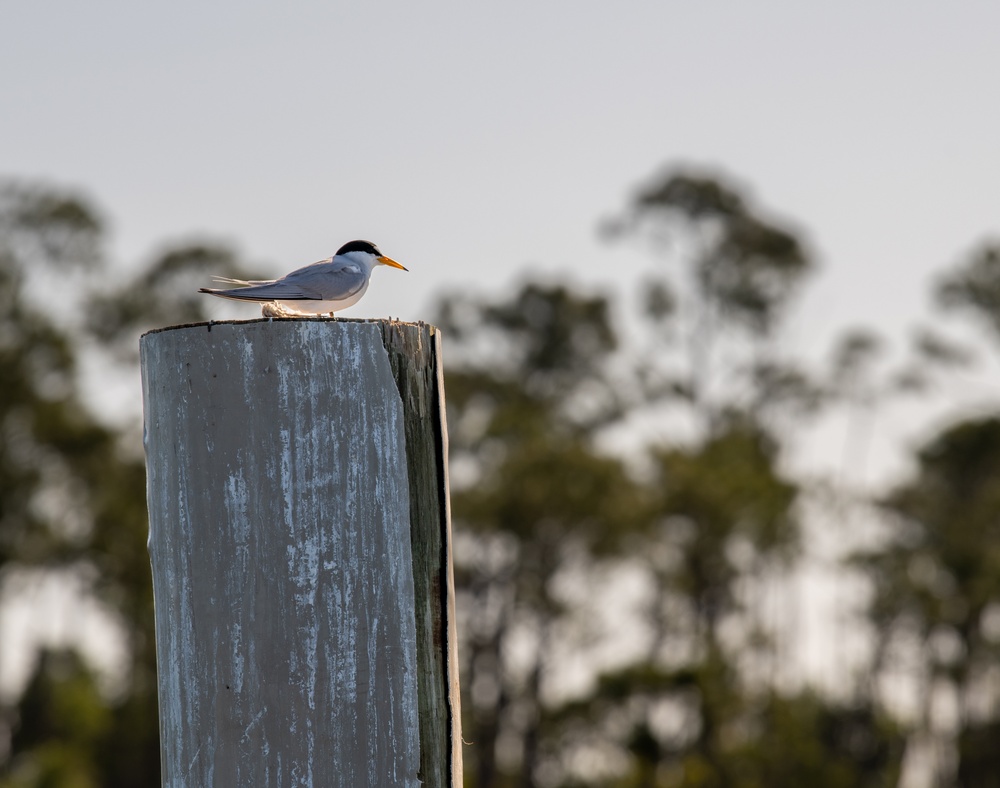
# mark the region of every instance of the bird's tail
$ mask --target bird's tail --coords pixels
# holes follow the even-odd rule
[[[212,276],[212,281],[222,284],[231,284],[243,286],[252,286],[268,284],[272,284],[275,280],[244,280],[219,276]]]

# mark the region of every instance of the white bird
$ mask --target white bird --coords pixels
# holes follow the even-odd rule
[[[372,270],[379,265],[386,265],[406,271],[405,267],[383,254],[374,243],[356,239],[344,245],[331,257],[295,270],[276,280],[243,280],[215,277],[216,281],[241,286],[233,289],[200,288],[198,291],[224,298],[262,303],[262,314],[279,317],[302,315],[331,314],[351,306],[359,301],[367,290]]]

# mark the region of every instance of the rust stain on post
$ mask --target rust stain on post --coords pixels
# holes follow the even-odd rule
[[[277,320],[204,324],[150,332],[141,342],[150,516],[150,545],[155,591],[164,785],[461,786],[461,759],[443,404],[439,335],[431,326],[376,321]]]

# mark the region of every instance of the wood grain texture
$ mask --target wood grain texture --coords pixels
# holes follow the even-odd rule
[[[277,320],[201,324],[148,333],[141,342],[150,519],[150,545],[155,595],[164,786],[410,786],[461,784],[453,605],[439,345],[431,327],[375,321]],[[412,381],[407,342],[430,349]],[[409,396],[410,384],[422,377],[433,383],[428,394]],[[430,457],[417,436],[437,426]],[[425,562],[420,551],[437,539],[436,561]],[[413,469],[416,457],[427,459],[431,472]]]
[[[386,348],[404,406],[411,514],[411,543],[415,584],[415,612],[418,649],[418,677],[422,750],[420,777],[429,786],[462,786],[461,722],[451,536],[441,335],[436,328],[423,324],[416,326],[385,322],[381,325]],[[450,709],[449,714],[441,714],[441,708]]]

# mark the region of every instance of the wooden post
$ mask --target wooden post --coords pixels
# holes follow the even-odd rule
[[[440,338],[433,326],[384,321],[302,319],[241,321],[182,326],[146,333],[141,341],[151,554],[155,600],[163,784],[169,788],[211,786],[461,786],[461,743]]]

